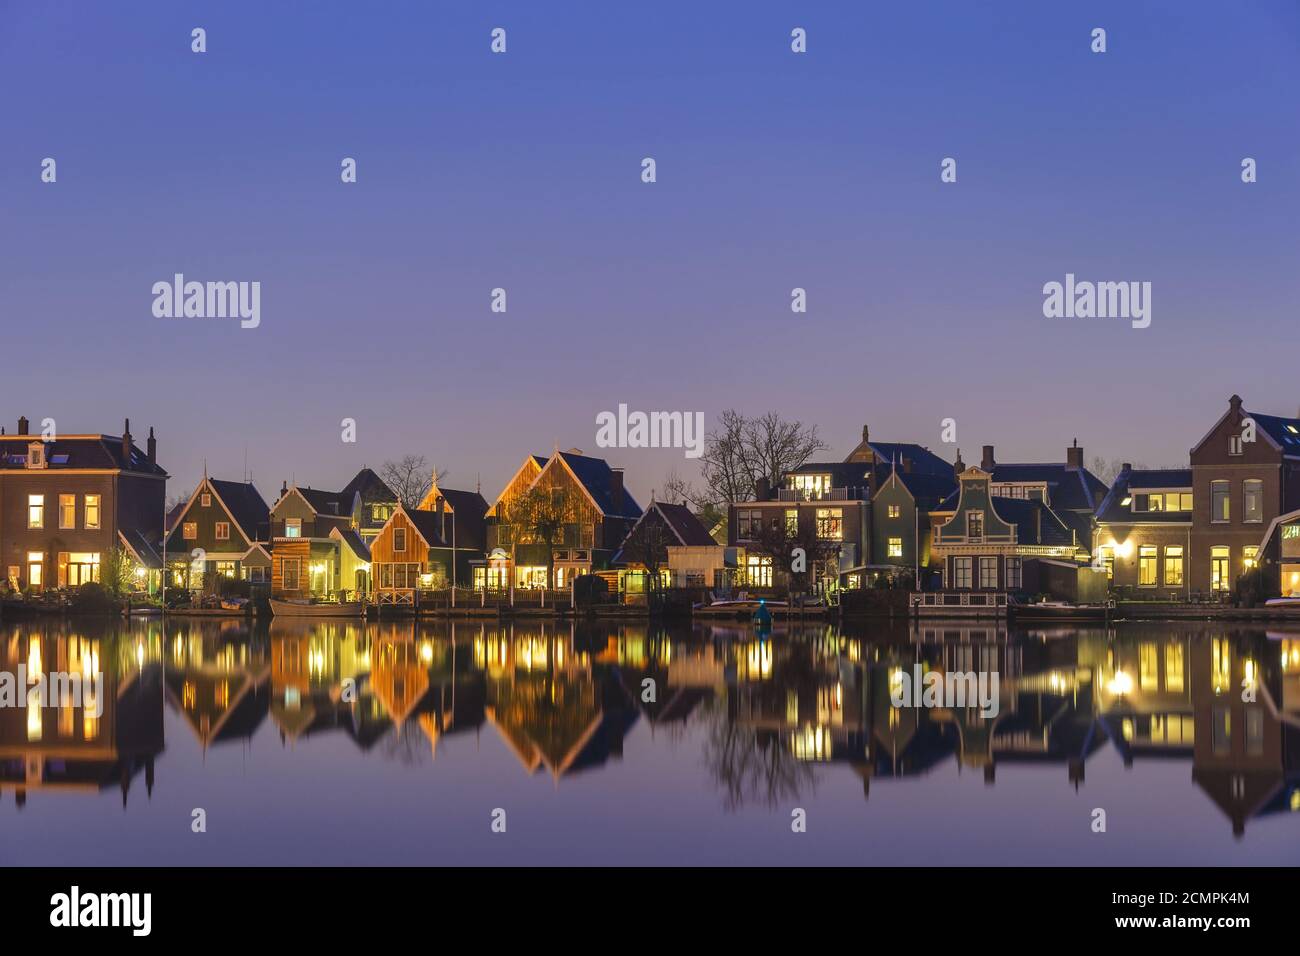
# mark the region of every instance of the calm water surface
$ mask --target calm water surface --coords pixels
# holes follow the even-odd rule
[[[74,669],[96,659],[106,678],[104,711],[98,721],[70,708],[0,707],[0,862],[7,864],[463,864],[467,863],[1236,864],[1300,864],[1300,634],[1171,623],[1039,630],[930,626],[918,629],[776,628],[518,623],[247,624],[179,619],[112,624],[38,621],[0,624],[3,671],[37,659],[48,669]],[[998,716],[985,720],[976,709],[899,710],[889,705],[890,676],[917,663],[934,670],[998,670]],[[1257,704],[1241,702],[1241,683],[1256,679]],[[194,808],[206,811],[206,833],[190,830]],[[795,807],[806,811],[807,832],[791,832]],[[505,810],[506,833],[491,832],[494,809]],[[1105,809],[1106,833],[1093,833],[1094,808]]]

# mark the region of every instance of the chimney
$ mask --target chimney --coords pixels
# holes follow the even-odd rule
[[[957,456],[953,466],[955,476],[959,476],[967,468],[961,458],[960,450],[958,447],[957,452]]]
[[[611,468],[611,504],[615,514],[622,514],[624,509],[624,477],[622,468]]]
[[[864,444],[869,442],[869,426],[864,424],[862,431],[862,441]]]
[[[151,465],[156,465],[156,439],[154,435],[153,427],[151,426],[147,442],[147,456],[148,460]]]
[[[1121,472],[1130,472],[1132,469],[1132,464],[1128,462],[1122,462]]]
[[[1242,401],[1243,401],[1239,395],[1235,394],[1231,396],[1229,401],[1230,409],[1235,412],[1240,412],[1242,405]]]
[[[901,458],[902,470],[905,474],[910,474],[912,471],[913,463],[911,457],[905,456]]]
[[[995,467],[994,449],[994,445],[984,445],[982,449],[982,456],[981,467],[984,471],[992,472]]]
[[[1083,470],[1083,459],[1084,449],[1079,446],[1076,438],[1071,446],[1067,447],[1066,466],[1068,470]]]
[[[282,481],[282,487],[280,493],[280,498],[287,494],[288,487],[287,486],[287,482]]]
[[[25,416],[19,418],[17,435],[29,435],[29,421]]]
[[[754,492],[756,501],[765,501],[769,499],[771,495],[771,488],[769,479],[766,476],[758,478],[755,482],[755,488]]]
[[[124,461],[129,464],[131,455],[132,438],[129,427],[129,418],[124,421],[124,431],[122,437],[122,453]]]

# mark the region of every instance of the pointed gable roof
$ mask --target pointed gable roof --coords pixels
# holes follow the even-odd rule
[[[360,495],[362,502],[394,502],[398,500],[397,496],[378,474],[368,467],[363,467],[344,488],[339,494],[346,500],[351,500],[354,495]]]
[[[574,452],[557,452],[536,480],[540,480],[547,469],[554,467],[557,460],[563,464],[583,487],[593,502],[603,515],[611,517],[639,518],[643,511],[624,486],[621,508],[615,508],[613,500],[613,471],[604,459],[591,457]]]
[[[658,512],[683,546],[711,546],[716,544],[706,528],[695,514],[685,505],[660,502],[653,502],[638,522],[638,526],[652,510]]]
[[[178,529],[194,504],[205,493],[210,493],[237,529],[247,545],[269,537],[269,520],[270,510],[265,501],[251,482],[236,482],[210,478],[205,476],[185,503],[175,506],[166,517],[169,550],[188,551],[183,539],[175,542],[169,540],[178,533]]]
[[[262,496],[251,482],[236,482],[210,478],[208,482],[234,520],[241,528],[250,542],[263,539],[258,537],[259,532],[269,529],[269,507]]]

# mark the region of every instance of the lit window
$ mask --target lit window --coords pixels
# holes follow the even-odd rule
[[[230,524],[227,522],[217,522],[215,525],[215,538],[218,540],[229,540],[230,536]]]
[[[757,587],[771,587],[773,580],[772,558],[768,557],[751,555],[746,558],[746,569],[747,585]]]
[[[301,518],[288,518],[285,522],[285,537],[292,538],[296,538],[301,537]]]
[[[99,494],[88,494],[84,496],[84,528],[94,530],[99,529],[101,524],[100,505],[101,499]]]
[[[1158,582],[1158,549],[1154,546],[1141,546],[1139,550],[1139,586],[1148,587],[1155,587]]]
[[[35,529],[43,528],[44,506],[44,495],[35,494],[28,496],[28,528]]]
[[[183,540],[197,540],[198,534],[197,522],[185,522],[183,525]]]
[[[1115,557],[1114,548],[1110,546],[1104,546],[1099,549],[1099,553],[1102,565],[1105,567],[1108,581],[1114,579],[1114,571]]]
[[[825,540],[843,540],[843,528],[842,509],[823,509],[819,508],[816,512],[816,525],[818,538]]]
[[[1165,546],[1165,573],[1164,578],[1166,586],[1182,586],[1184,579],[1184,547],[1180,546]]]
[[[785,511],[785,525],[787,535],[793,536],[798,534],[798,513],[797,509],[790,509]]]
[[[75,509],[76,496],[73,494],[61,494],[59,497],[59,529],[71,529],[75,528]]]
[[[1254,567],[1257,561],[1258,550],[1258,546],[1243,546],[1243,566],[1247,569]]]
[[[790,485],[791,489],[801,493],[805,500],[819,499],[829,493],[831,485],[831,476],[827,474],[798,474],[790,476]]]
[[[900,537],[890,537],[888,540],[888,557],[903,557],[903,539]]]
[[[1216,592],[1229,591],[1231,582],[1229,566],[1230,556],[1230,549],[1226,546],[1216,546],[1211,548],[1211,590]]]
[[[892,519],[900,517],[901,509],[899,505],[895,504],[890,504],[887,511],[888,517]]]

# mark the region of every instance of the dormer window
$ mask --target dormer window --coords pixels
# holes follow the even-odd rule
[[[794,474],[789,477],[791,490],[798,492],[806,500],[820,499],[829,493],[831,486],[831,474]]]
[[[44,443],[42,442],[34,442],[29,444],[27,454],[26,467],[30,469],[43,469],[47,466]]]

